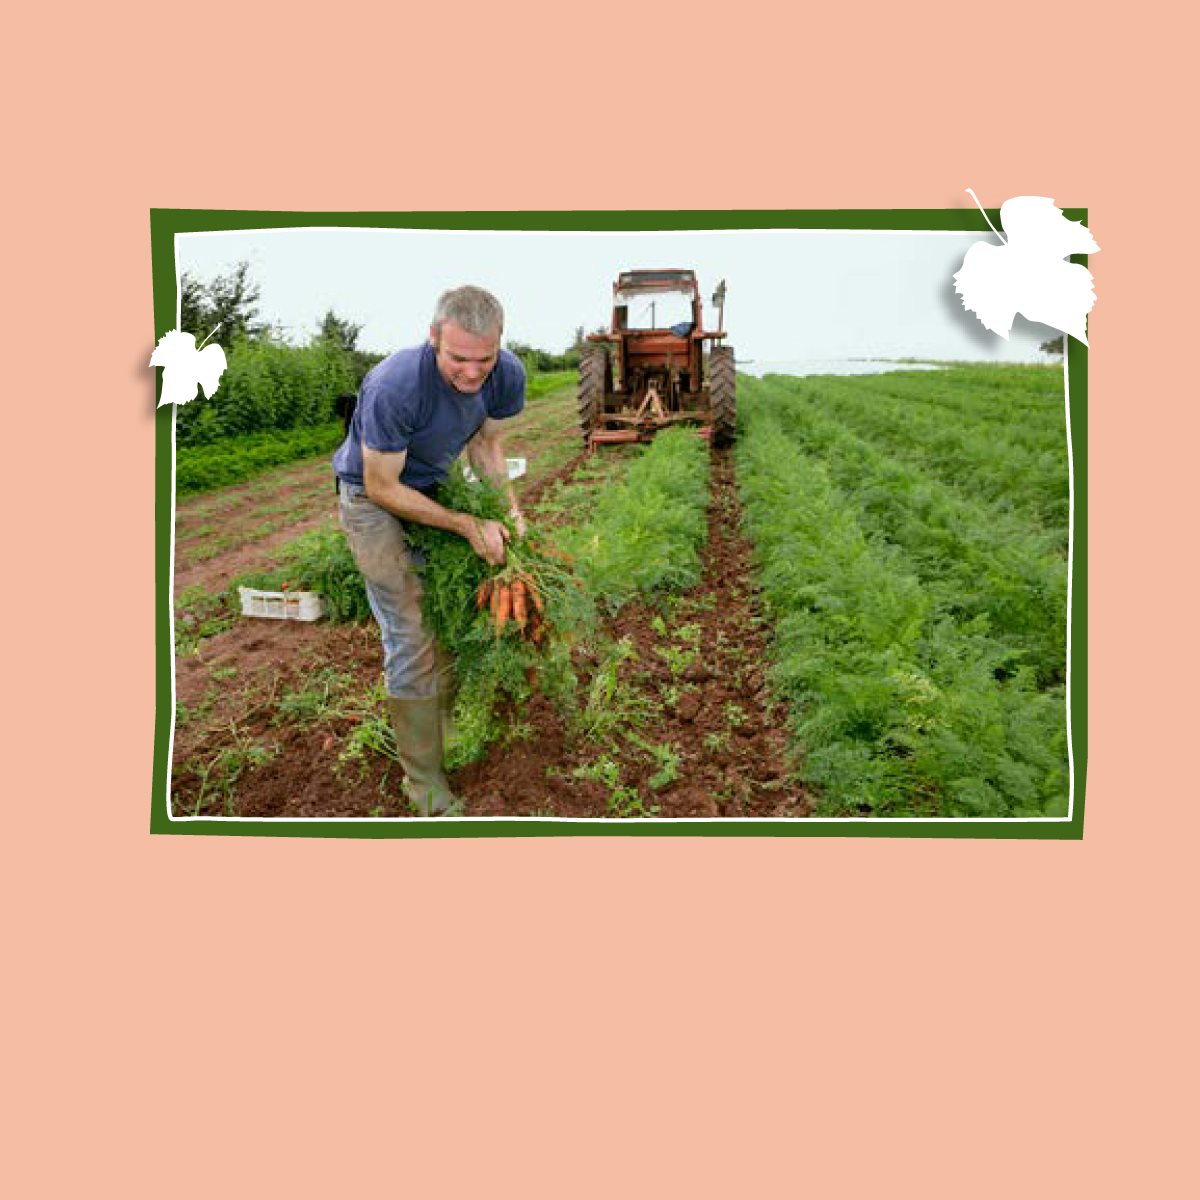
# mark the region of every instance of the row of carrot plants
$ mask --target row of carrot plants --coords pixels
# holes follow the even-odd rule
[[[1063,681],[1066,653],[1067,564],[1058,547],[1059,532],[1049,533],[996,506],[976,500],[970,491],[953,488],[910,467],[793,396],[776,398],[775,409],[788,436],[823,464],[832,482],[858,507],[863,528],[902,549],[916,574],[947,611],[971,618],[982,616],[1012,657],[1012,666],[1028,665],[1043,686]]]
[[[1064,374],[1061,366],[1019,366],[997,365],[955,366],[934,370],[887,372],[873,379],[879,393],[914,400],[933,398],[943,407],[963,413],[972,419],[1007,424],[1009,436],[1016,431],[1011,427],[1014,416],[1023,428],[1046,430],[1061,429],[1064,397]]]
[[[923,407],[872,389],[868,392],[853,380],[824,379],[779,381],[780,386],[896,456],[956,487],[968,481],[973,492],[988,500],[1029,515],[1048,528],[1065,532],[1069,508],[1069,492],[1064,425],[1039,449],[1029,449],[963,415],[938,411],[935,404]]]
[[[1015,457],[1063,454],[1065,444],[1062,373],[1050,373],[1058,388],[1046,396],[1023,404],[1008,402],[996,391],[965,388],[954,371],[923,372],[922,377],[900,376],[893,382],[888,374],[877,375],[878,383],[870,389],[871,411],[885,416],[901,409],[939,439],[944,434],[965,428],[987,432],[995,443],[997,452]],[[828,377],[821,380],[825,391],[863,411],[863,389],[849,377]]]
[[[658,435],[644,454],[631,465],[622,485],[602,492],[588,521],[557,533],[559,544],[574,557],[590,592],[604,608],[613,613],[635,595],[687,590],[698,582],[701,571],[701,553],[707,531],[708,457],[706,446],[692,431],[679,428]]]
[[[1047,528],[1066,530],[1070,499],[1067,470],[1067,440],[1063,425],[1037,450],[1026,449],[994,428],[961,414],[943,412],[932,404],[921,406],[905,399],[863,390],[851,380],[793,380],[788,391],[915,467],[953,486],[970,486],[972,493],[1032,518]]]
[[[929,587],[905,552],[872,531],[860,503],[835,485],[819,454],[807,453],[771,400],[772,389],[751,384],[742,393],[737,460],[739,483],[766,603],[775,628],[774,684],[791,706],[792,733],[804,756],[804,778],[819,791],[818,816],[1042,816],[1065,812],[1068,786],[1064,697],[1060,686],[1040,691],[1034,668],[1016,662],[1012,647],[994,636],[987,612],[964,612],[951,587]]]
[[[838,419],[947,482],[956,484],[968,478],[973,490],[1027,512],[1050,527],[1065,527],[1069,501],[1066,435],[1061,380],[1058,399],[1052,410],[1040,406],[1036,415],[1010,410],[1000,397],[975,400],[969,405],[955,405],[951,401],[961,394],[952,376],[912,394],[863,393],[849,380],[822,380],[822,404]]]
[[[951,363],[944,364],[945,371],[938,373],[938,378],[953,378],[956,387],[967,397],[985,396],[1001,401],[1008,410],[1044,410],[1049,406],[1061,403],[1063,387],[1063,370],[1061,364]],[[914,379],[918,373],[888,373],[889,381],[903,382]]]

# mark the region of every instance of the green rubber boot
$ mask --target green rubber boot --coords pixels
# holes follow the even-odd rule
[[[449,743],[455,735],[454,710],[458,689],[453,657],[438,646],[435,650],[435,655],[437,678],[437,690],[442,727],[443,746]]]
[[[427,697],[388,697],[387,703],[396,738],[398,757],[405,774],[404,791],[418,816],[459,815],[463,811],[461,802],[453,795],[443,769],[443,749],[441,699],[437,693]]]

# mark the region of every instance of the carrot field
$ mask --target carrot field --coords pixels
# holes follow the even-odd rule
[[[772,674],[779,694],[792,706],[791,738],[805,753],[805,780],[821,792],[817,810],[828,815],[1052,816],[1065,814],[1068,795],[1065,693],[1069,490],[1061,374],[1042,368],[983,368],[873,377],[746,381],[743,435],[737,454],[740,489],[774,631]]]
[[[459,559],[446,624],[470,651],[449,762],[468,817],[510,816],[590,819],[1052,817],[1066,814],[1069,796],[1066,711],[1070,497],[1062,368],[984,366],[835,377],[738,376],[738,437],[732,450],[713,450],[689,431],[671,431],[649,445],[583,453],[574,424],[574,389],[568,383],[531,398],[506,447],[530,465],[518,485],[543,562],[553,562],[549,641],[497,635],[470,611],[483,567]],[[173,816],[407,818],[382,700],[380,645],[340,532],[326,454],[178,502],[175,579],[176,702],[171,787]],[[337,618],[310,625],[240,618],[234,597],[237,582],[319,588]]]

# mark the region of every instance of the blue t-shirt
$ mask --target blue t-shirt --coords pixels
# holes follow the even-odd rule
[[[525,371],[519,358],[502,348],[496,365],[477,393],[459,393],[440,376],[433,347],[429,342],[394,353],[371,370],[363,380],[348,435],[333,457],[333,467],[340,480],[363,485],[362,445],[383,452],[408,451],[400,482],[429,494],[445,477],[454,461],[488,417],[499,421],[519,414],[525,403]]]

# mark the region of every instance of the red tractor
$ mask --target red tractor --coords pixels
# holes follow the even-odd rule
[[[704,330],[702,300],[694,271],[682,269],[622,271],[613,286],[613,312],[610,331],[591,334],[579,366],[578,420],[588,449],[600,444],[649,441],[659,429],[678,423],[696,424],[713,445],[728,445],[734,438],[736,413],[734,350],[718,343],[727,336],[723,328],[724,280],[711,297],[718,310],[718,330]]]

